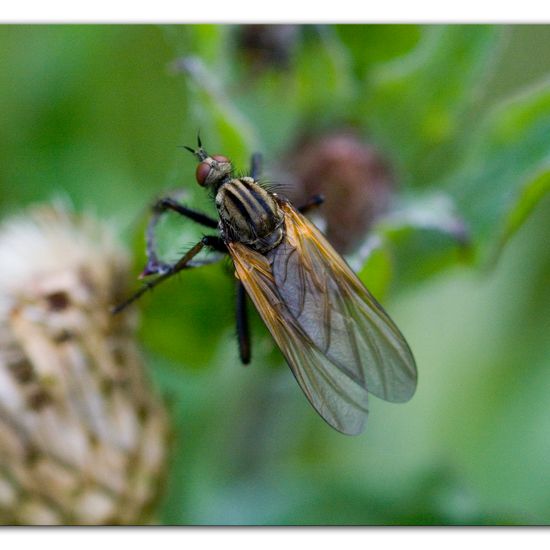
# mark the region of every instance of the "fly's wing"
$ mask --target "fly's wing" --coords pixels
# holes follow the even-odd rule
[[[367,404],[368,396],[366,389],[357,379],[331,361],[300,325],[287,306],[277,287],[271,268],[270,260],[240,243],[228,243],[228,247],[236,268],[236,274],[242,282],[262,318],[285,357],[296,379],[309,401],[321,416],[334,428],[349,435],[355,435],[362,431],[368,412]]]
[[[316,352],[325,357],[324,365],[329,363],[347,377],[378,397],[393,402],[403,402],[409,400],[415,392],[417,377],[415,362],[411,350],[397,327],[342,258],[331,246],[315,226],[299,213],[288,203],[281,203],[286,222],[286,237],[280,245],[268,253],[271,264],[271,273],[278,293],[295,322],[301,330],[317,348]]]

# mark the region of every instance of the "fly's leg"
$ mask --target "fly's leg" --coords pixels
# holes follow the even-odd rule
[[[236,311],[236,325],[240,359],[243,364],[246,365],[250,363],[251,357],[251,348],[249,327],[247,309],[247,296],[246,291],[241,281],[237,281]]]
[[[167,210],[171,210],[200,224],[210,228],[217,228],[218,222],[213,218],[203,213],[197,211],[188,207],[169,197],[165,197],[158,200],[153,207],[153,211],[161,214]]]
[[[142,278],[149,275],[157,274],[161,275],[168,272],[171,268],[170,264],[160,261],[158,257],[155,234],[155,229],[160,219],[167,211],[171,210],[200,224],[213,229],[217,228],[218,222],[214,219],[200,212],[191,209],[171,198],[167,197],[157,201],[153,207],[152,211],[152,215],[147,228],[146,235],[146,245],[147,263],[140,277]]]
[[[307,203],[306,203],[297,209],[301,213],[305,213],[312,209],[321,205],[324,203],[324,196],[320,194],[318,194],[313,196],[309,199]]]
[[[252,155],[251,160],[250,175],[256,182],[260,175],[261,171],[262,159],[262,155],[257,152]]]
[[[207,247],[219,251],[228,251],[222,239],[216,236],[205,236],[195,245],[176,263],[167,267],[165,271],[155,279],[147,282],[135,293],[122,303],[112,309],[112,313],[117,314],[142,296],[146,292],[154,288],[164,281],[186,268],[192,267],[197,264],[192,263],[193,258],[204,248]]]

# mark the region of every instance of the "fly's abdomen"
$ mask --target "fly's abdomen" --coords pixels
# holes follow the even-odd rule
[[[283,214],[276,201],[272,195],[262,188],[250,177],[234,178],[221,186],[216,194],[216,204],[226,237],[231,241],[241,242],[250,246],[260,252],[265,252],[279,244],[283,236]]]

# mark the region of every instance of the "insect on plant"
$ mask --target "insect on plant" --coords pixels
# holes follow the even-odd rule
[[[413,355],[401,332],[351,269],[320,232],[302,213],[323,200],[317,196],[301,208],[296,208],[286,199],[264,188],[258,181],[260,156],[252,156],[251,176],[235,177],[230,159],[219,155],[209,156],[198,137],[198,148],[185,147],[200,161],[195,172],[198,184],[210,190],[215,199],[219,221],[169,198],[160,199],[153,207],[153,214],[147,229],[147,263],[141,277],[158,276],[113,310],[118,312],[163,281],[184,269],[205,264],[192,259],[204,248],[231,255],[238,281],[237,300],[237,328],[240,357],[244,364],[250,362],[250,340],[246,309],[246,294],[250,297],[289,365],[299,385],[314,408],[328,424],[342,433],[353,435],[362,432],[368,413],[368,393],[391,402],[406,402],[416,390],[417,373]],[[205,236],[173,265],[161,262],[156,252],[154,230],[160,216],[171,210],[209,228],[218,230],[218,235]]]

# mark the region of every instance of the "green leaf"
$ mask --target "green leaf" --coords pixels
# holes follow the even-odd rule
[[[312,39],[305,41],[297,56],[295,74],[297,85],[297,94],[301,118],[326,117],[330,114],[334,115],[347,107],[355,92],[352,74],[351,60],[348,52],[341,42],[339,37],[330,26],[315,26],[316,34]]]
[[[364,284],[375,297],[379,301],[383,300],[389,288],[393,273],[393,261],[389,246],[382,239],[379,235],[374,234],[358,254],[361,259],[362,266],[357,274]]]
[[[224,271],[220,265],[189,269],[158,287],[158,289],[141,299],[143,311],[141,333],[142,342],[150,350],[185,367],[201,369],[210,364],[223,338],[234,330],[234,294],[233,277]],[[236,349],[235,345],[235,360],[237,360]]]
[[[510,239],[521,227],[538,204],[550,190],[550,168],[546,168],[533,179],[529,181],[520,189],[515,203],[505,218],[501,235],[496,252],[497,257]]]
[[[226,25],[202,24],[197,25],[166,25],[162,27],[167,40],[171,45],[174,52],[174,58],[193,56],[199,56],[207,64],[217,70],[222,70],[229,53],[227,46],[227,42],[231,31],[231,27]]]
[[[362,106],[367,127],[374,137],[395,160],[402,180],[412,185],[425,186],[440,177],[459,161],[460,142],[470,124],[474,122],[466,116],[474,101],[481,86],[485,83],[489,65],[495,54],[501,32],[497,26],[460,26],[436,26],[424,27],[417,47],[405,56],[374,66],[368,75]]]
[[[266,146],[262,149],[265,154],[280,154],[286,152],[291,142],[312,126],[319,127],[339,123],[344,119],[354,118],[354,99],[357,93],[357,83],[353,76],[352,61],[348,51],[338,35],[331,26],[301,26],[296,33],[292,56],[286,69],[276,68],[254,73],[244,71],[238,49],[233,62],[238,69],[238,78],[225,82],[225,86],[230,90],[234,102],[249,120],[253,120],[263,142],[256,147]]]
[[[254,127],[251,123],[234,105],[225,92],[223,82],[205,64],[200,57],[189,56],[178,60],[176,67],[185,77],[191,93],[192,112],[201,130],[202,136],[209,136],[206,145],[208,149],[222,151],[227,155],[239,166],[246,166],[251,153],[260,143]]]
[[[354,72],[357,79],[364,79],[371,66],[376,63],[387,62],[394,58],[405,55],[416,46],[421,35],[421,27],[417,25],[348,25],[336,25],[335,29],[351,56]]]
[[[435,194],[414,200],[380,220],[373,230],[391,251],[394,265],[393,274],[394,282],[400,287],[413,284],[425,279],[444,268],[459,262],[468,262],[471,258],[471,245],[468,229],[458,214],[451,198],[443,194]]]
[[[548,190],[548,168],[550,161],[550,85],[544,83],[502,103],[489,114],[472,137],[471,144],[463,166],[450,180],[448,188],[457,200],[458,206],[472,228],[474,240],[481,246],[483,258],[489,247],[502,247],[520,227],[528,215]]]

